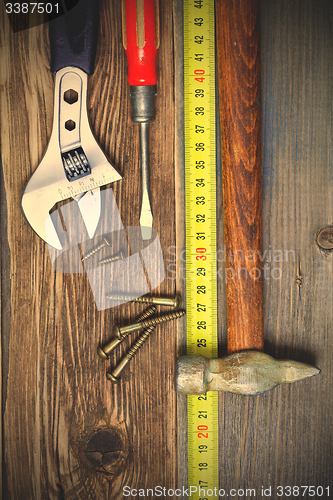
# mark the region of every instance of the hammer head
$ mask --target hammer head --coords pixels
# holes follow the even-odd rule
[[[217,390],[245,395],[257,395],[268,391],[282,383],[292,383],[319,374],[319,369],[307,364],[290,360],[277,360],[266,354],[256,351],[244,351],[217,359],[208,359],[202,356],[185,356],[178,358],[176,373],[176,392],[187,394],[202,394],[208,391]]]

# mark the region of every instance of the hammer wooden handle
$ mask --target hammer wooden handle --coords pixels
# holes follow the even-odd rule
[[[259,0],[217,0],[216,9],[220,111],[221,117],[222,167],[224,215],[224,232],[226,253],[227,281],[227,302],[228,354],[244,350],[263,350],[264,338],[263,323],[262,234],[261,156],[260,111],[259,93],[260,89],[259,27]]]

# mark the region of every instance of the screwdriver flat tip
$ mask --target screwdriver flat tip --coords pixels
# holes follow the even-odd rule
[[[152,231],[153,218],[150,201],[149,190],[149,152],[148,129],[148,123],[140,123],[140,146],[141,168],[141,183],[142,195],[140,219],[141,232],[143,240],[147,240],[151,239]]]
[[[146,227],[147,226],[142,226],[141,228],[141,232],[142,240],[150,240],[152,235],[152,228]]]
[[[141,235],[143,240],[150,240],[152,236],[152,223],[153,219],[151,209],[149,212],[146,208],[146,210],[142,207],[140,219]]]

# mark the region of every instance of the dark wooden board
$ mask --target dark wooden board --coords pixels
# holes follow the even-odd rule
[[[1,3],[0,103],[2,176],[1,187],[1,328],[3,480],[2,499],[121,499],[123,486],[147,489],[160,485],[169,489],[186,485],[186,397],[174,393],[174,367],[177,354],[184,353],[186,340],[182,321],[161,327],[136,356],[116,387],[106,381],[104,372],[117,361],[115,356],[106,364],[95,355],[97,346],[111,338],[111,325],[135,319],[143,307],[129,305],[97,312],[86,275],[56,273],[51,264],[47,248],[26,223],[20,208],[22,190],[44,154],[51,131],[53,107],[53,78],[49,71],[49,50],[46,25],[12,34]],[[272,486],[272,498],[278,498],[276,486],[313,485],[333,488],[332,425],[332,276],[333,254],[318,247],[316,237],[321,228],[333,225],[332,126],[332,4],[327,0],[261,0],[261,57],[262,79],[263,223],[264,249],[271,250],[271,262],[267,263],[270,279],[264,279],[265,351],[277,358],[291,358],[315,364],[323,370],[317,378],[277,388],[268,394],[248,399],[228,394],[220,395],[220,486],[228,492],[232,488],[256,488],[258,499],[262,488]],[[159,54],[159,84],[156,119],[150,130],[153,168],[151,187],[156,229],[160,238],[168,276],[155,292],[171,296],[177,290],[185,294],[182,253],[184,247],[182,107],[182,2],[161,0],[161,46]],[[113,187],[124,226],[138,224],[139,195],[138,130],[131,122],[124,53],[121,44],[120,2],[102,1],[101,35],[106,42],[99,45],[96,70],[89,82],[88,114],[98,141],[125,178]],[[220,356],[226,352],[225,283],[219,280],[219,326]],[[105,470],[94,464],[101,451],[108,452]],[[218,245],[223,249],[223,231],[220,223]],[[222,222],[220,195],[217,214]],[[219,194],[222,174],[218,171]]]
[[[277,358],[290,358],[314,364],[321,368],[321,374],[315,378],[288,386],[281,386],[264,395],[250,398],[221,393],[219,400],[220,418],[220,487],[239,498],[255,494],[245,489],[255,489],[257,497],[262,498],[262,487],[271,488],[270,498],[290,498],[288,488],[282,492],[277,486],[323,486],[322,495],[314,498],[329,498],[327,488],[332,497],[332,346],[332,253],[319,248],[316,241],[317,235],[321,229],[332,225],[333,218],[332,149],[332,34],[333,7],[330,1],[279,1],[261,0],[261,88],[263,179],[263,247],[266,252],[264,260],[264,298],[265,352]],[[220,357],[226,353],[227,335],[225,301],[225,282],[218,280]],[[180,457],[186,454],[186,397],[179,396],[180,439],[178,444]],[[314,490],[307,491],[294,489],[294,498],[310,498]],[[221,208],[219,204],[220,219],[218,249],[223,250],[223,236]],[[186,478],[186,467],[180,466],[181,477]],[[218,191],[221,197],[220,171],[218,173]]]
[[[106,381],[106,372],[128,349],[131,340],[126,341],[107,364],[96,355],[97,346],[110,340],[112,325],[133,321],[145,307],[138,304],[125,305],[112,309],[97,311],[86,274],[64,274],[53,269],[45,243],[33,232],[22,214],[20,203],[24,187],[43,156],[51,133],[53,110],[53,77],[49,71],[49,44],[46,24],[12,34],[2,2],[1,7],[1,144],[3,169],[1,217],[2,221],[2,289],[3,403],[4,467],[3,498],[14,499],[78,498],[82,499],[123,498],[122,488],[152,487],[158,484],[174,486],[177,474],[176,399],[173,379],[176,342],[175,324],[171,324],[157,329],[127,368],[118,386]],[[100,42],[97,50],[95,73],[89,80],[88,112],[91,125],[100,145],[123,176],[123,180],[113,187],[124,227],[139,225],[140,198],[139,130],[131,121],[127,69],[121,34],[121,1],[102,1],[101,6]],[[168,258],[170,248],[175,245],[174,172],[173,21],[172,2],[161,1],[161,45],[158,58],[159,80],[155,122],[150,126],[151,162],[151,197],[154,215],[154,226],[159,236],[164,258]],[[175,281],[170,274],[154,292],[158,295],[174,296]]]

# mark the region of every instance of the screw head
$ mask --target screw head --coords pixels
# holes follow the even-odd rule
[[[102,348],[98,347],[97,349],[97,353],[101,358],[105,360],[110,358],[109,357],[109,356],[104,352]]]
[[[122,335],[121,335],[119,326],[115,325],[114,326],[112,332],[113,334],[116,338],[121,339],[122,337]]]
[[[182,304],[182,300],[180,295],[176,295],[175,298],[174,303],[174,307],[176,310],[180,309],[180,308]]]
[[[113,383],[118,383],[119,381],[119,379],[113,375],[111,375],[113,374],[108,372],[107,371],[106,376],[109,381],[115,382]]]

